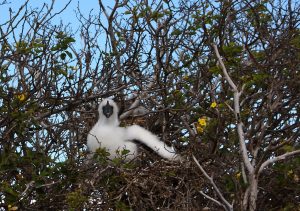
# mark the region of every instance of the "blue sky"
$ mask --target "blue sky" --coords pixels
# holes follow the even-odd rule
[[[54,19],[54,22],[62,20],[64,24],[68,24],[69,23],[74,27],[78,26],[78,22],[76,18],[76,12],[78,4],[82,13],[87,16],[92,9],[95,13],[99,12],[99,7],[98,0],[90,0],[84,1],[72,0],[70,4],[65,11]],[[1,5],[0,8],[0,25],[8,20],[9,20],[9,8],[16,12],[26,1],[24,0],[8,0],[9,3],[5,5]],[[34,8],[40,8],[42,7],[44,3],[51,4],[52,0],[29,0],[29,7]],[[68,0],[56,0],[54,6],[54,11],[52,12],[57,12],[63,8],[70,1]],[[112,3],[115,1],[106,1]],[[0,0],[0,3],[4,1]]]
[[[77,19],[76,15],[78,11],[77,7],[79,6],[81,13],[87,18],[92,10],[92,14],[99,14],[100,8],[98,0],[86,0],[88,1],[80,0],[71,0],[71,2],[65,10],[60,14],[56,16],[51,21],[52,24],[58,24],[62,21],[65,26],[69,25],[73,32],[76,32],[79,27],[80,27],[80,23]],[[15,14],[19,9],[27,0],[5,0],[9,3],[2,5],[1,4],[4,0],[0,0],[0,25],[8,21],[9,21],[9,9],[11,9]],[[42,8],[45,3],[51,5],[52,0],[29,0],[28,7],[29,11],[30,8],[38,10]],[[61,10],[68,4],[69,0],[55,0],[54,7],[51,13],[52,14],[59,12]],[[110,5],[110,9],[116,1],[111,0],[103,1],[106,6]],[[81,40],[78,33],[73,36],[77,40]],[[21,24],[14,30],[18,33],[21,28]],[[77,42],[77,47],[80,48],[80,42]],[[46,9],[43,10],[46,11]]]

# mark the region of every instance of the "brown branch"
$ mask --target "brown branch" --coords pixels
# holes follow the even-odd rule
[[[62,107],[58,109],[54,109],[48,112],[42,114],[36,117],[35,120],[40,120],[46,117],[48,117],[54,114],[59,113],[63,111],[67,110],[71,107],[75,107],[82,104],[83,103],[91,101],[95,99],[103,97],[109,95],[110,93],[114,93],[118,92],[122,90],[127,87],[124,85],[120,87],[113,90],[109,92],[99,94],[90,96],[86,98],[77,100],[77,101],[70,102],[69,104]]]

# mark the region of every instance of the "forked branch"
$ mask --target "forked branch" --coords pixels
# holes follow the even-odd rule
[[[203,193],[199,192],[206,197],[219,205],[220,205],[225,208],[224,209],[228,211],[232,211],[233,209],[233,205],[228,202],[223,195],[215,183],[212,177],[209,176],[195,157],[196,156],[192,155],[193,159],[200,170],[209,181],[213,187],[217,194],[220,199],[221,199],[222,203],[218,201],[215,199],[211,200],[213,199],[211,197],[207,197],[207,195],[202,192]]]

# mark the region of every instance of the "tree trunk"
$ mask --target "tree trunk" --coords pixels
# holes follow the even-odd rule
[[[255,174],[251,174],[249,180],[249,185],[245,192],[243,203],[243,210],[255,211],[256,209],[256,203],[258,192],[258,176]]]
[[[256,209],[256,203],[258,192],[258,180],[257,175],[251,175],[250,183],[251,185],[250,193],[249,206],[249,210],[251,211],[255,211]]]

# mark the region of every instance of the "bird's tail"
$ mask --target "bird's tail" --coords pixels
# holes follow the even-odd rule
[[[137,125],[133,125],[128,127],[127,128],[127,135],[128,140],[133,140],[133,139],[137,140],[143,144],[150,148],[157,153],[157,154],[166,159],[176,161],[180,161],[181,157],[177,154],[176,153],[172,147],[167,146],[164,142],[160,141],[158,137],[153,134],[149,131]]]

